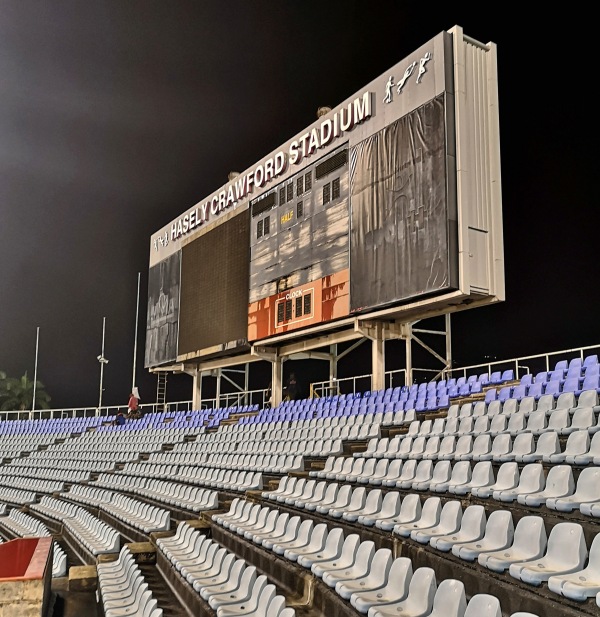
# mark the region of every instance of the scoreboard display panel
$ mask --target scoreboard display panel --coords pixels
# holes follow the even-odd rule
[[[182,282],[178,354],[185,357],[199,350],[213,347],[235,349],[247,345],[248,234],[249,229],[247,209],[223,225],[219,225],[183,247],[181,253],[181,278]],[[218,254],[221,258],[215,259]]]
[[[402,319],[403,315],[426,315],[428,308],[456,310],[504,300],[504,278],[497,105],[495,44],[480,44],[456,28],[440,33],[341,104],[319,115],[316,121],[151,236],[150,272],[146,364],[149,368],[246,350],[256,343],[264,345],[286,333],[317,333],[353,319]]]
[[[250,340],[258,340],[274,333],[283,332],[347,315],[349,311],[349,233],[348,148],[343,147],[276,187],[264,198],[251,201],[252,223],[250,266],[250,283],[248,313],[248,336]]]

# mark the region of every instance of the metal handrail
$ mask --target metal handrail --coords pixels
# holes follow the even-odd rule
[[[600,344],[593,345],[519,357],[510,359],[490,361],[441,371],[445,379],[455,374],[461,374],[466,377],[469,371],[476,373],[485,370],[491,374],[494,367],[514,367],[515,378],[519,379],[522,375],[531,373],[533,364],[538,360],[547,372],[551,370],[551,358],[577,355],[583,361],[587,352],[595,351],[600,354]],[[128,406],[104,406],[100,408],[94,407],[51,409],[0,411],[0,421],[14,420],[70,418],[103,417],[115,415],[120,411],[126,411]],[[324,392],[349,393],[364,392],[372,388],[372,375],[368,374],[311,383],[311,396],[328,396]],[[258,404],[264,406],[269,400],[268,388],[259,390],[243,391],[221,395],[219,399],[202,399],[202,409],[229,407],[233,405]],[[159,411],[189,411],[193,409],[193,401],[187,400],[162,404],[152,403],[139,405],[143,412],[148,413]],[[397,385],[406,385],[406,368],[385,372],[386,387]],[[434,371],[434,369],[420,369],[414,368],[413,371]],[[362,387],[358,388],[360,382]]]

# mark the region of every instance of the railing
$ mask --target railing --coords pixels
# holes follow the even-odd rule
[[[509,360],[501,360],[458,368],[445,371],[445,377],[455,377],[458,375],[466,377],[470,375],[486,372],[490,374],[495,371],[501,371],[510,369],[514,370],[515,379],[519,379],[526,374],[534,374],[545,371],[551,371],[558,360],[570,360],[574,358],[579,358],[582,360],[588,355],[595,353],[600,354],[600,345],[586,346],[588,347],[575,348],[541,354],[520,357]]]
[[[229,393],[221,393],[218,398],[202,399],[201,409],[205,409],[229,407],[236,406],[241,407],[245,405],[252,405],[257,404],[262,408],[270,398],[270,393],[268,389],[256,389],[258,390],[241,391]]]
[[[127,413],[128,409],[127,405],[113,406],[72,408],[26,411],[0,411],[0,421],[13,420],[31,420],[54,419],[80,418],[103,417],[114,416],[120,412]],[[173,412],[180,411],[190,411],[192,408],[192,401],[180,401],[163,404],[151,403],[139,405],[143,413],[149,413],[161,411]]]
[[[600,344],[520,357],[507,360],[498,360],[441,371],[432,369],[413,369],[413,374],[419,372],[432,372],[444,378],[494,372],[510,369],[514,370],[515,379],[520,379],[522,375],[552,370],[558,360],[583,359],[594,352],[600,354]],[[127,406],[107,406],[103,407],[71,408],[28,411],[0,411],[0,421],[13,420],[78,418],[115,416],[119,411],[127,412]],[[312,383],[310,390],[310,397],[319,397],[370,391],[372,386],[372,375],[368,374]],[[201,407],[205,409],[258,404],[261,408],[270,400],[270,394],[268,389],[255,390],[221,394],[218,399],[203,399]],[[162,411],[172,412],[181,411],[189,411],[194,408],[191,400],[160,404],[154,403],[140,405],[143,413]],[[406,386],[406,369],[385,372],[385,381],[386,387]]]

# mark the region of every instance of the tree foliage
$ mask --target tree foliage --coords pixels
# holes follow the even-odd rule
[[[0,371],[0,410],[5,411],[18,411],[31,410],[33,406],[34,386],[34,381],[29,378],[27,372],[19,378],[8,377],[4,371]],[[51,398],[45,390],[44,385],[38,379],[35,383],[35,409],[48,409]]]

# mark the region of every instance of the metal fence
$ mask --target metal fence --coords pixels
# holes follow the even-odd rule
[[[570,360],[576,358],[584,360],[587,355],[600,354],[600,344],[588,346],[520,357],[506,360],[496,360],[478,364],[448,369],[442,372],[442,378],[476,375],[498,371],[513,370],[515,379],[520,379],[523,375],[552,370],[559,360]],[[104,406],[99,408],[94,407],[56,409],[27,411],[0,411],[0,421],[15,420],[99,417],[114,416],[120,411],[127,412],[127,406]],[[372,374],[362,375],[312,383],[310,387],[310,397],[320,397],[370,391],[372,384]],[[205,409],[258,404],[262,408],[269,402],[270,396],[268,389],[222,393],[218,398],[202,399],[201,409]],[[193,404],[191,400],[161,404],[153,403],[140,405],[143,413],[162,411],[172,412],[193,410]],[[406,386],[406,369],[385,372],[386,387]],[[429,369],[413,369],[413,373],[418,372],[435,372],[438,376],[440,371],[429,371]],[[420,382],[415,379],[414,383]]]

